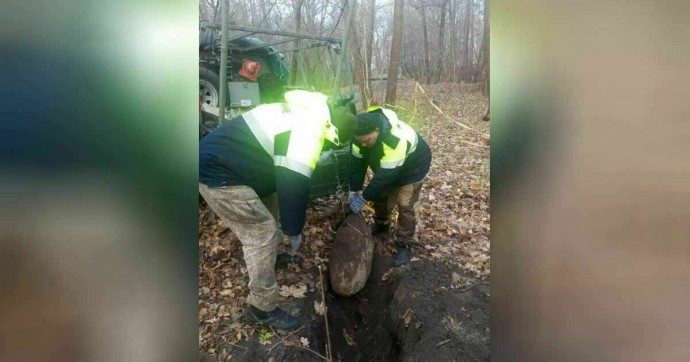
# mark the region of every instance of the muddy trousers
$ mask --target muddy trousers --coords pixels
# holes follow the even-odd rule
[[[261,200],[251,187],[245,186],[227,186],[211,188],[199,183],[199,191],[210,207],[233,232],[241,242],[245,261],[249,277],[249,285],[250,292],[246,302],[263,311],[271,311],[277,307],[278,293],[278,288],[275,276],[275,264],[277,254],[285,251],[283,236],[278,223],[278,205],[276,193]]]
[[[376,223],[390,225],[390,214],[397,204],[399,210],[398,223],[397,240],[414,242],[418,241],[416,230],[418,216],[420,192],[424,181],[405,185],[391,190],[374,201],[375,217]]]

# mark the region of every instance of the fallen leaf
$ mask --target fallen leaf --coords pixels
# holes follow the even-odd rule
[[[309,346],[309,340],[305,337],[300,337],[300,343],[306,348],[310,347]]]
[[[411,320],[413,314],[412,310],[408,308],[402,317],[403,320],[406,328],[407,328]]]
[[[279,292],[280,295],[287,298],[291,297],[298,298],[302,298],[306,297],[304,293],[306,293],[308,287],[304,284],[300,284],[302,285],[294,286],[295,285],[287,286],[281,286],[281,288]]]
[[[349,334],[345,328],[343,328],[342,331],[347,344],[350,346],[355,346],[356,344],[353,337]]]
[[[211,254],[215,255],[216,254],[220,252],[220,251],[224,251],[225,249],[222,245],[218,244],[217,244],[212,247],[211,248]]]
[[[314,301],[314,308],[317,314],[322,316],[326,314],[327,310],[327,306],[326,308],[324,301],[320,302]]]
[[[386,281],[388,280],[393,270],[392,268],[383,274],[381,280],[385,282]]]

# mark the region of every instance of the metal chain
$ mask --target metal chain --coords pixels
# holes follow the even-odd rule
[[[335,195],[339,199],[342,214],[345,215],[345,209],[344,205],[343,198],[345,195],[340,177],[340,170],[339,165],[338,158],[335,151],[333,151],[332,156],[335,160],[336,172],[336,176],[337,186]]]

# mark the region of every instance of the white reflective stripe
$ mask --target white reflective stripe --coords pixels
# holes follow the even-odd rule
[[[380,163],[380,167],[384,169],[393,169],[404,164],[404,159],[400,160],[387,162],[382,162]]]
[[[359,158],[363,158],[363,155],[356,151],[354,147],[352,147],[352,151],[351,152],[354,157]]]
[[[301,174],[311,179],[312,174],[314,170],[307,165],[293,159],[288,158],[284,156],[275,156],[274,161],[274,165],[284,167]]]
[[[418,141],[418,137],[415,131],[414,136],[414,142],[412,142],[411,146],[407,153],[408,156],[413,153],[416,149],[416,148]]]
[[[273,159],[274,155],[274,144],[272,139],[267,135],[263,129],[260,124],[254,116],[251,111],[241,114],[250,129],[264,149]]]

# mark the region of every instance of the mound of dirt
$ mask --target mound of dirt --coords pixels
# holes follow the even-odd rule
[[[370,276],[364,289],[352,297],[341,297],[330,291],[327,295],[327,313],[334,361],[489,361],[489,305],[490,289],[487,284],[477,284],[465,289],[453,289],[453,274],[459,272],[442,264],[419,260],[399,268],[392,268],[392,257],[376,255]],[[284,308],[298,315],[303,326],[301,330],[279,342],[288,332],[281,332],[269,344],[263,345],[257,336],[239,344],[226,346],[232,360],[245,361],[324,361],[316,353],[326,356],[326,331],[324,318],[314,312],[314,304],[320,301],[319,292],[310,297],[291,300],[281,303]],[[299,336],[309,342],[308,347],[299,344]],[[213,361],[209,355],[205,361]]]

